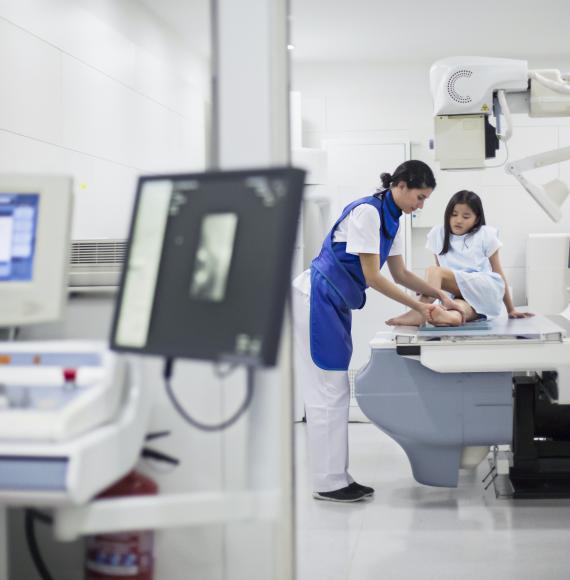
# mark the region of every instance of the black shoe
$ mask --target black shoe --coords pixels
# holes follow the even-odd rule
[[[368,496],[363,490],[355,488],[352,484],[346,487],[330,492],[313,492],[313,497],[316,499],[337,502],[347,503],[359,501]]]
[[[375,491],[374,488],[367,486],[362,485],[356,482],[352,482],[348,487],[352,489],[359,490],[365,493],[365,497],[369,497],[373,495]]]

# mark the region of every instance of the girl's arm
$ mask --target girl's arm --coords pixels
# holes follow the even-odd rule
[[[359,257],[367,285],[389,298],[398,302],[418,312],[429,321],[431,321],[431,315],[434,305],[421,302],[412,298],[380,273],[380,258],[378,254],[370,254],[360,253]],[[434,290],[430,286],[426,285],[429,289]],[[395,256],[388,258],[388,262]],[[423,282],[419,277],[418,281]]]
[[[499,256],[499,250],[498,250],[488,258],[489,260],[493,271],[500,275],[505,284],[505,292],[503,300],[509,316],[509,318],[524,318],[534,316],[534,313],[523,312],[517,311],[514,306],[511,295],[508,283],[501,264]]]

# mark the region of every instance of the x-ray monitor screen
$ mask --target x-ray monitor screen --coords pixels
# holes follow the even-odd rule
[[[37,231],[39,197],[37,193],[0,193],[0,282],[28,282],[32,280],[33,274]]]
[[[122,281],[114,321],[111,341],[113,349],[174,357],[213,360],[241,360],[250,364],[272,366],[276,361],[286,298],[290,289],[292,260],[304,183],[304,172],[292,167],[256,170],[142,177],[139,182]]]

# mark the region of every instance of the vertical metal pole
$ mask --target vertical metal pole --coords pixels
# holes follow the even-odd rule
[[[290,163],[289,80],[289,56],[287,48],[289,33],[289,0],[213,0],[212,20],[213,28],[213,54],[212,93],[213,105],[212,166],[222,169],[284,166]],[[225,579],[246,577],[252,580],[290,580],[294,579],[293,480],[293,447],[291,358],[288,325],[284,331],[279,368],[255,373],[253,378],[255,386],[254,396],[244,432],[227,434],[223,446],[234,451],[225,459],[227,488],[242,484],[248,490],[276,492],[278,499],[278,515],[270,531],[260,523],[232,530],[230,525],[226,537],[226,551],[228,562]],[[243,442],[245,449],[245,473],[241,472],[235,458],[242,455],[236,446]],[[252,544],[257,546],[252,553]]]
[[[211,82],[211,118],[210,129],[211,133],[210,138],[209,164],[208,169],[216,170],[220,168],[219,125],[219,52],[219,36],[218,15],[219,13],[218,0],[210,0],[210,22],[211,70],[210,68]]]
[[[288,0],[215,0],[213,9],[215,46],[213,52],[213,96],[214,110],[212,127],[215,133],[213,137],[214,156],[222,169],[256,167],[288,164],[290,159],[289,94],[288,21]]]

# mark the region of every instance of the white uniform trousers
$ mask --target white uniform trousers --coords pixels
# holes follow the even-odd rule
[[[348,471],[348,423],[350,396],[350,389],[347,371],[325,371],[316,366],[311,357],[309,331],[310,309],[310,295],[293,286],[294,348],[294,372],[295,380],[301,387],[304,399],[307,424],[309,455],[313,486],[313,491],[324,492],[332,491],[348,486],[353,480]]]

